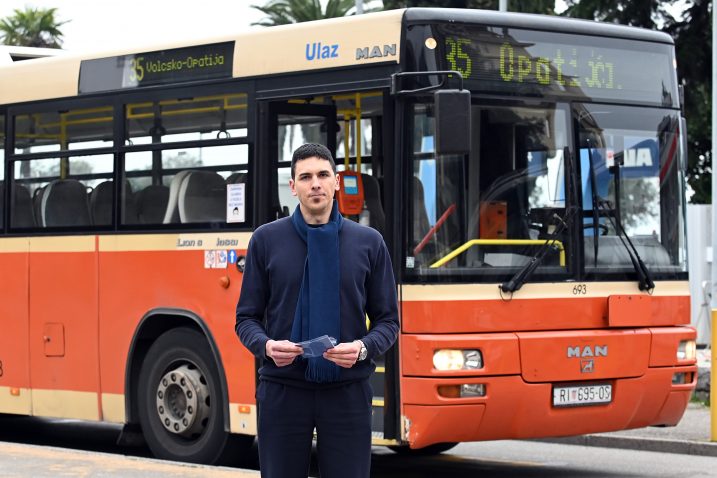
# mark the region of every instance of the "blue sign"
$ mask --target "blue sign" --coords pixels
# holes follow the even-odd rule
[[[235,264],[237,260],[237,254],[235,250],[229,250],[228,252],[227,250],[228,263],[233,264]]]

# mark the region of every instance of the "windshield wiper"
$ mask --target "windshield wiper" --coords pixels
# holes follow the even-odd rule
[[[561,233],[571,225],[575,214],[582,216],[582,211],[579,207],[579,203],[577,193],[577,171],[573,163],[570,150],[567,146],[563,148],[563,155],[566,167],[568,171],[567,192],[567,205],[565,217],[561,218],[558,214],[553,214],[553,218],[558,220],[558,223],[551,235],[551,240],[547,240],[530,260],[530,262],[514,275],[509,281],[502,283],[499,287],[502,292],[514,292],[520,289],[525,283],[538,266],[549,249],[554,248],[557,240]]]
[[[499,286],[502,292],[514,292],[520,289],[542,261],[548,250],[555,249],[555,245],[560,235],[572,222],[572,220],[578,209],[577,207],[572,206],[567,209],[565,217],[561,218],[558,214],[553,214],[553,218],[558,220],[558,223],[550,237],[545,243],[541,245],[539,249],[529,262],[508,281],[503,283]]]
[[[610,171],[614,176],[615,193],[616,203],[614,209],[609,200],[600,198],[596,190],[596,182],[591,149],[588,143],[588,155],[590,166],[590,174],[593,208],[593,228],[595,263],[597,267],[598,245],[598,223],[600,212],[609,220],[616,232],[627,252],[631,262],[637,274],[639,282],[639,289],[642,291],[650,291],[654,289],[655,285],[645,264],[642,260],[637,250],[624,229],[622,225],[620,210],[621,185],[620,182],[620,170],[621,158],[616,156],[614,159],[614,164],[610,167]],[[610,214],[612,210],[615,214]]]
[[[609,210],[613,209],[609,200],[599,200],[598,203],[601,209],[606,212],[606,216],[615,229],[621,241],[627,252],[631,262],[638,276],[639,284],[639,290],[644,291],[650,291],[655,288],[655,284],[652,279],[649,271],[623,227],[619,216],[615,214],[616,220],[613,220]],[[619,190],[616,185],[616,197],[619,197]]]

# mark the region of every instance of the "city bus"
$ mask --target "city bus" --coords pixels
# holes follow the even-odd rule
[[[460,442],[564,436],[679,423],[696,384],[695,333],[690,324],[685,222],[685,129],[673,42],[666,34],[622,26],[545,16],[452,9],[405,9],[249,31],[232,35],[117,51],[75,54],[18,62],[0,70],[0,413],[120,423],[122,443],[143,438],[157,458],[214,464],[244,454],[256,438],[257,361],[235,336],[235,314],[248,242],[257,226],[290,214],[298,204],[288,189],[291,151],[304,142],[323,142],[336,155],[344,200],[359,207],[341,212],[380,231],[389,248],[396,277],[401,326],[397,344],[378,360],[373,379],[373,442],[401,453],[440,453]]]

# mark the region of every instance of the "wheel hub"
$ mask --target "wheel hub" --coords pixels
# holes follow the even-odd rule
[[[156,410],[161,423],[170,433],[186,437],[191,437],[202,432],[205,427],[210,408],[209,403],[209,389],[199,370],[184,364],[166,373],[159,381],[156,394]]]

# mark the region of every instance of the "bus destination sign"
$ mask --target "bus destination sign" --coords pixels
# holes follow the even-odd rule
[[[171,84],[190,81],[199,81],[226,78],[231,78],[233,69],[234,41],[189,47],[88,60],[82,60],[80,67],[79,90],[80,94],[157,85]]]
[[[442,55],[445,68],[461,72],[471,89],[513,94],[566,96],[584,100],[613,99],[653,103],[663,106],[674,106],[677,98],[669,45],[665,44],[561,33],[487,27],[440,26],[443,50]]]

